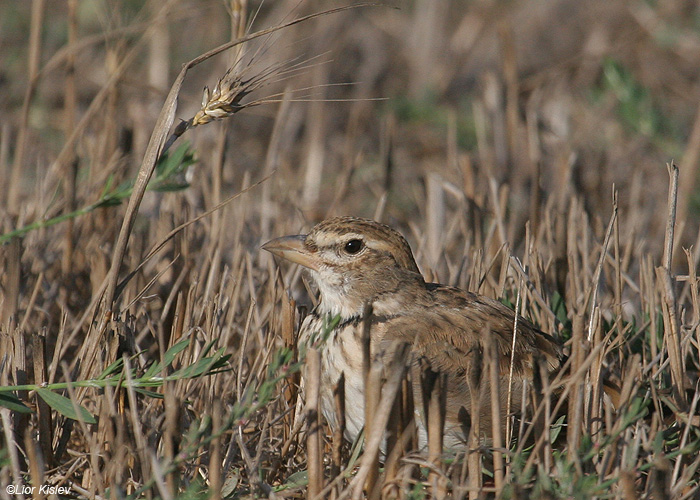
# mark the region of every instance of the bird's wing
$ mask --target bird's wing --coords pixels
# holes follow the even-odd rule
[[[384,341],[407,341],[413,345],[415,354],[428,360],[434,370],[457,374],[463,374],[474,367],[472,361],[475,355],[483,360],[488,336],[496,350],[501,376],[507,376],[510,368],[516,314],[500,302],[455,288],[430,284],[426,289],[426,295],[410,307],[405,315],[396,316],[384,325]],[[562,356],[561,346],[554,338],[540,331],[524,318],[519,316],[515,341],[515,355],[513,359],[514,374],[519,377],[531,378],[534,370],[543,364],[549,372],[559,368]]]

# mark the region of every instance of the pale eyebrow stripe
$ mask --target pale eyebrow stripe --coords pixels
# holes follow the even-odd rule
[[[391,253],[392,248],[391,244],[384,241],[381,241],[373,240],[370,242],[366,242],[367,246],[374,249],[384,251]]]
[[[317,236],[316,241],[317,246],[321,247],[326,246],[332,246],[338,243],[338,239],[340,239],[344,242],[354,239],[358,239],[366,242],[365,238],[361,235],[356,233],[346,233],[341,235],[333,234],[322,233]]]

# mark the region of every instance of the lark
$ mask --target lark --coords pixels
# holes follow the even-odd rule
[[[314,226],[308,234],[287,236],[268,241],[262,248],[282,258],[306,267],[319,290],[320,299],[316,307],[305,319],[300,329],[299,345],[311,342],[335,319],[336,323],[321,347],[321,411],[331,427],[335,427],[333,388],[342,372],[345,378],[346,438],[354,441],[364,424],[364,398],[362,334],[365,304],[371,304],[370,335],[374,353],[381,357],[381,347],[398,342],[408,342],[411,354],[406,362],[414,366],[427,364],[433,371],[447,375],[447,397],[444,439],[445,447],[460,447],[468,440],[465,431],[472,419],[470,413],[475,406],[479,408],[480,434],[486,438],[492,435],[491,394],[497,392],[500,398],[501,425],[505,425],[509,387],[514,407],[519,407],[524,385],[544,370],[551,373],[559,369],[562,362],[562,349],[554,338],[540,331],[529,322],[498,301],[453,287],[425,282],[405,237],[390,227],[372,220],[346,216],[328,219]],[[488,376],[483,376],[478,394],[471,394],[469,378],[475,369],[488,374],[484,354],[487,343],[495,347],[496,356],[489,359],[498,364],[499,391],[491,391],[485,382]],[[424,445],[426,432],[419,414],[419,439]],[[421,401],[419,385],[414,381],[415,401]],[[472,398],[479,398],[479,405],[472,405]]]

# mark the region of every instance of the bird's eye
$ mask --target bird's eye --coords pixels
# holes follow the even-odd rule
[[[352,255],[356,254],[363,248],[363,244],[362,240],[358,239],[352,239],[347,242],[344,247],[345,252]]]

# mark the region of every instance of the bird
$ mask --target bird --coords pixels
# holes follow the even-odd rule
[[[481,363],[488,359],[498,363],[501,434],[505,427],[509,387],[514,407],[519,407],[524,385],[543,374],[556,374],[564,360],[562,346],[558,340],[542,331],[499,301],[451,286],[426,282],[417,265],[410,246],[404,236],[390,226],[365,218],[342,216],[327,219],[315,225],[308,233],[280,237],[267,242],[261,248],[276,256],[307,268],[318,289],[319,301],[302,323],[298,337],[299,347],[311,343],[330,325],[334,325],[321,346],[320,409],[332,429],[336,424],[333,388],[343,373],[345,383],[345,438],[354,442],[364,425],[364,389],[362,336],[367,305],[371,304],[370,341],[377,356],[387,355],[389,344],[408,343],[409,355],[406,362],[413,368],[424,366],[447,377],[444,442],[446,448],[464,447],[468,441],[467,430],[473,418],[473,398],[478,398],[480,436],[487,440],[493,436],[491,392],[487,387],[474,394],[473,376],[490,373]],[[417,404],[419,444],[425,446],[427,435],[423,417]],[[414,380],[413,384],[416,401],[421,401],[420,383]],[[488,358],[483,355],[489,344],[495,355]]]

